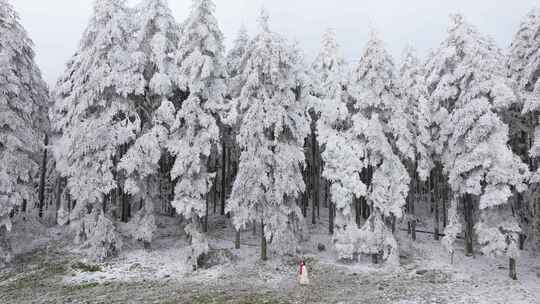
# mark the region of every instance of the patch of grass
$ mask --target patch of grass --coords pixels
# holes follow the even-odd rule
[[[73,264],[72,263],[71,268],[75,270],[80,270],[84,272],[101,272],[102,270],[102,268],[98,265],[84,264],[86,263],[81,262],[77,262]]]
[[[71,292],[79,290],[90,289],[99,286],[99,283],[94,282],[92,283],[88,283],[77,285],[71,285],[64,287],[69,291],[67,292]]]
[[[271,298],[267,296],[263,295],[238,295],[237,297],[229,296],[214,296],[206,295],[204,296],[199,296],[193,299],[191,303],[194,304],[289,304],[290,302],[278,299]]]

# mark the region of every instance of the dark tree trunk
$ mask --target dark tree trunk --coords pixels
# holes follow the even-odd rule
[[[241,233],[239,229],[238,228],[235,232],[235,249],[240,249],[240,241]]]
[[[48,136],[49,135],[45,134],[44,141],[44,147],[42,160],[41,169],[40,179],[39,190],[39,217],[42,218],[43,216],[43,210],[45,198],[45,182],[46,178],[47,162],[47,154]]]
[[[262,261],[266,261],[268,259],[267,254],[267,241],[265,236],[264,227],[264,221],[261,221],[261,259]]]
[[[361,202],[359,198],[353,197],[353,205],[355,209],[355,220],[357,227],[361,228]]]
[[[206,233],[208,232],[208,228],[209,210],[209,201],[207,197],[206,202],[206,204],[204,220],[203,232]]]
[[[226,199],[227,171],[227,154],[229,154],[227,148],[226,144],[225,139],[223,139],[222,148],[222,172],[221,177],[222,175],[221,184],[221,204],[220,213],[221,215],[225,215],[225,203]]]
[[[329,234],[332,235],[334,234],[334,204],[330,202],[329,205],[329,212],[328,210],[329,216]]]
[[[509,277],[513,280],[517,280],[516,262],[517,261],[513,258],[510,258],[509,261]]]
[[[473,241],[473,197],[469,194],[465,194],[463,197],[463,204],[465,223],[465,252],[466,256],[471,256],[474,254]]]

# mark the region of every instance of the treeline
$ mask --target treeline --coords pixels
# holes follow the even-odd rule
[[[453,257],[455,239],[463,232],[466,255],[474,255],[476,243],[483,254],[508,256],[511,277],[516,279],[515,262],[527,242],[531,250],[540,250],[540,209],[538,157],[540,150],[538,80],[540,73],[540,11],[534,9],[526,16],[506,53],[459,15],[452,15],[447,37],[425,60],[419,59],[412,47],[406,49],[399,67],[373,31],[358,63],[349,64],[342,58],[334,31],[328,30],[323,36],[321,50],[313,63],[306,64],[301,49],[270,29],[268,14],[261,12],[258,34],[252,38],[242,28],[231,50],[226,53],[212,0],[194,0],[188,19],[179,24],[172,15],[166,0],[143,0],[134,8],[122,0],[96,0],[92,17],[75,52],[52,93],[48,93],[34,61],[33,47],[12,6],[5,0],[0,0],[0,228],[4,238],[14,217],[34,212],[39,218],[51,213],[54,224],[70,226],[76,239],[97,260],[116,255],[123,245],[117,225],[127,222],[131,236],[150,247],[157,227],[157,214],[182,218],[192,248],[191,264],[209,250],[207,235],[211,213],[229,218],[236,232],[236,248],[240,248],[241,232],[253,228],[261,235],[261,259],[268,259],[268,245],[285,254],[306,235],[305,223],[318,224],[323,210],[328,212],[328,227],[338,259],[356,260],[360,255],[371,256],[374,263],[399,263],[396,233],[404,222],[412,238],[416,239],[416,223],[432,218],[433,234]]]

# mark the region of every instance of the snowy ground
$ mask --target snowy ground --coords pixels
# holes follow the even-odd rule
[[[232,231],[222,228],[225,223],[215,222],[211,245],[215,249],[228,249],[234,254],[231,262],[194,273],[183,263],[185,243],[180,229],[163,229],[152,250],[146,251],[136,244],[128,244],[120,257],[106,263],[95,265],[84,260],[55,229],[33,232],[34,239],[17,242],[13,249],[21,254],[6,268],[0,270],[0,303],[173,303],[214,304],[231,303],[239,304],[332,303],[395,303],[402,304],[427,303],[540,303],[540,260],[524,252],[519,265],[534,265],[518,268],[519,281],[508,280],[506,260],[495,260],[480,256],[468,258],[458,251],[453,265],[449,265],[449,259],[437,242],[431,240],[429,235],[419,234],[419,240],[414,243],[402,240],[403,252],[402,265],[397,269],[376,268],[366,260],[354,265],[344,265],[336,262],[332,250],[319,253],[316,247],[319,242],[331,248],[324,224],[311,228],[314,236],[304,247],[312,284],[302,288],[296,283],[297,259],[272,257],[266,264],[259,261],[258,240],[251,232],[243,232],[242,251],[233,250]],[[399,237],[406,240],[406,232]]]

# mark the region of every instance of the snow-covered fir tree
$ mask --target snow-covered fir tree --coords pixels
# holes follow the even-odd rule
[[[440,126],[439,146],[442,152],[441,161],[449,177],[449,183],[455,197],[463,203],[469,241],[472,245],[472,212],[476,205],[480,211],[475,229],[484,254],[506,254],[513,260],[517,255],[517,234],[521,231],[507,205],[508,200],[512,193],[512,187],[523,191],[527,168],[508,147],[508,128],[498,116],[498,112],[507,109],[516,97],[505,76],[503,55],[492,40],[482,35],[460,15],[453,15],[447,38],[436,52],[430,57],[427,67],[427,83],[432,103],[440,108],[440,114],[436,118]],[[448,230],[449,234],[456,234],[451,231],[455,225],[449,225]]]
[[[301,218],[301,212],[296,203],[297,196],[305,190],[301,169],[304,159],[303,145],[310,128],[305,109],[304,93],[299,91],[299,60],[298,55],[284,38],[270,30],[267,13],[263,10],[260,17],[260,32],[249,45],[242,61],[239,77],[239,95],[234,97],[234,103],[241,118],[241,125],[237,140],[242,150],[238,174],[233,186],[232,194],[228,202],[228,210],[232,212],[234,225],[238,229],[244,228],[249,223],[260,223],[262,231],[262,247],[261,258],[266,260],[266,241],[284,238]]]
[[[348,113],[346,102],[347,67],[344,59],[341,54],[334,30],[328,28],[323,36],[320,51],[312,65],[313,82],[312,93],[316,96],[314,105],[310,105],[319,116],[316,128],[318,141],[321,146],[321,159],[325,162],[333,163],[333,158],[325,153],[326,145],[333,145],[330,140],[339,136]],[[330,201],[329,216],[329,231],[332,235],[334,231],[334,219],[332,203]],[[322,176],[325,176],[328,166],[323,164]],[[329,184],[326,189],[330,188]]]
[[[183,25],[176,58],[180,70],[178,80],[180,89],[190,94],[183,102],[175,117],[168,147],[169,152],[176,158],[170,175],[176,182],[172,204],[178,213],[190,221],[185,230],[191,237],[193,254],[191,255],[192,263],[195,263],[197,258],[208,250],[208,245],[206,239],[202,233],[201,219],[205,216],[207,208],[207,196],[214,182],[216,172],[210,172],[209,161],[211,154],[219,149],[220,132],[216,119],[225,108],[224,96],[226,92],[226,69],[224,55],[223,35],[214,16],[215,6],[212,0],[193,0],[191,13]]]
[[[11,4],[6,0],[0,0],[0,239],[6,230],[11,230],[11,224],[10,213],[17,207],[25,213],[27,206],[32,206],[37,200],[37,186],[40,167],[40,154],[43,149],[43,140],[48,130],[47,110],[49,103],[48,89],[35,62],[35,56],[32,43],[21,23],[18,15]],[[0,261],[2,257],[2,249],[0,247]]]
[[[530,182],[530,186],[523,201],[518,201],[518,211],[521,215],[523,224],[528,224],[531,229],[528,234],[534,239],[535,247],[540,248],[540,169],[539,165],[540,151],[540,84],[538,77],[540,70],[540,39],[537,34],[540,29],[540,9],[533,9],[525,17],[513,39],[507,62],[508,75],[513,82],[520,97],[506,114],[509,122],[512,149],[517,152],[528,165],[533,174]]]
[[[130,47],[136,58],[140,58],[140,72],[144,75],[145,87],[143,94],[132,97],[139,117],[141,131],[136,140],[123,157],[119,166],[127,175],[125,190],[132,196],[134,201],[141,200],[142,204],[141,209],[134,216],[131,221],[133,237],[150,243],[155,227],[154,207],[160,204],[164,198],[160,196],[160,188],[163,177],[160,172],[167,172],[168,168],[162,168],[163,164],[159,161],[167,157],[166,148],[169,137],[169,131],[174,121],[175,108],[171,100],[179,99],[178,92],[179,68],[175,61],[175,57],[180,37],[180,30],[174,18],[166,0],[144,0],[138,5],[136,14],[137,20],[136,38]]]
[[[397,126],[399,128],[404,128],[406,132],[401,132],[406,147],[411,147],[408,152],[404,160],[405,164],[408,168],[411,179],[409,194],[407,201],[407,220],[412,236],[413,240],[417,238],[415,229],[417,220],[415,208],[420,206],[416,202],[421,196],[424,184],[431,185],[430,175],[435,165],[434,161],[435,157],[432,141],[432,115],[433,117],[432,109],[429,99],[425,78],[425,71],[423,66],[412,47],[408,46],[404,51],[402,65],[399,72],[399,88],[402,101],[399,113],[403,118]],[[438,222],[435,231],[437,239],[438,237]],[[438,212],[434,215],[438,218]]]
[[[404,106],[404,113],[407,120],[407,128],[412,136],[410,139],[415,156],[410,159],[416,163],[416,172],[422,181],[426,181],[433,167],[432,150],[431,122],[432,110],[427,90],[424,67],[417,55],[415,50],[411,47],[407,47],[404,52],[402,65],[400,69],[399,82],[399,86]]]
[[[128,144],[135,139],[141,125],[141,118],[138,114],[136,106],[130,96],[144,94],[145,81],[139,66],[140,58],[133,56],[129,48],[133,34],[133,26],[129,10],[123,0],[95,0],[92,18],[84,33],[75,56],[71,59],[63,75],[57,83],[55,104],[51,114],[54,128],[60,135],[55,144],[54,154],[59,172],[67,179],[67,188],[76,204],[70,215],[77,229],[78,241],[83,242],[91,248],[100,247],[110,248],[106,255],[96,257],[100,259],[115,253],[121,243],[116,234],[113,223],[106,215],[108,197],[121,186],[118,169],[118,161],[125,151]],[[109,224],[89,228],[89,224],[105,223]],[[97,233],[105,238],[100,241],[94,237]],[[89,251],[96,252],[97,248]]]
[[[397,244],[390,229],[385,223],[385,219],[400,218],[407,194],[409,179],[407,172],[392,147],[393,139],[399,138],[392,133],[391,123],[395,116],[394,109],[399,106],[394,67],[392,60],[377,37],[373,34],[358,65],[352,73],[348,86],[349,95],[345,105],[338,108],[334,115],[334,124],[332,128],[327,128],[328,133],[321,132],[321,137],[327,145],[323,156],[325,163],[324,176],[332,182],[332,201],[336,206],[336,213],[334,242],[339,258],[351,259],[361,253],[372,255],[375,261],[381,258],[385,261],[393,263],[397,262]],[[355,198],[364,198],[372,208],[371,215],[360,229],[354,219],[353,204]]]
[[[243,57],[246,52],[249,45],[249,36],[246,27],[242,25],[234,41],[231,49],[228,53],[226,58],[227,64],[226,64],[229,77],[233,78],[241,72],[240,70],[242,62]]]

